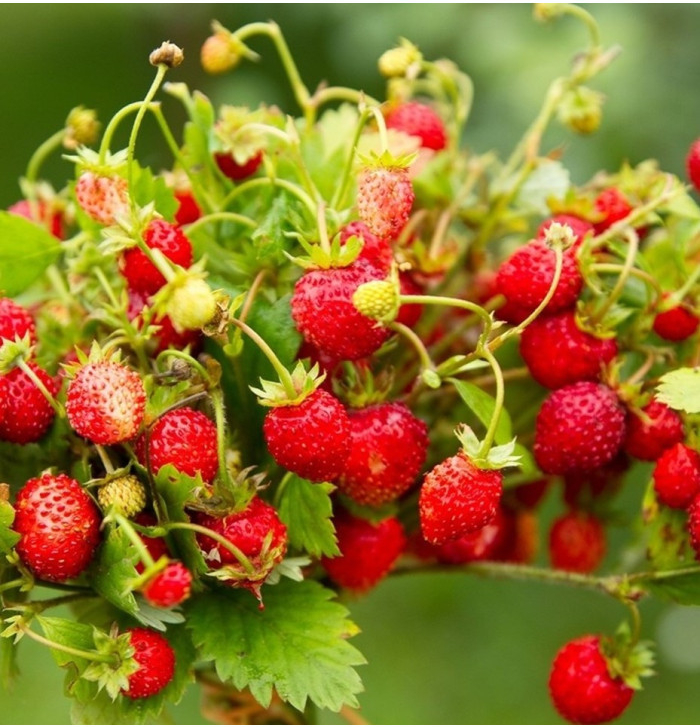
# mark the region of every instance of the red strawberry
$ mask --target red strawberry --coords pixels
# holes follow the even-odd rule
[[[189,597],[191,589],[192,576],[189,570],[179,561],[173,561],[146,583],[142,589],[143,596],[151,605],[161,608],[170,608],[178,605]]]
[[[130,699],[138,699],[153,696],[165,688],[173,678],[175,670],[175,653],[166,638],[158,632],[150,629],[136,627],[128,629],[131,646],[134,650],[133,657],[139,666],[138,670],[131,674],[128,678],[128,687],[122,690],[122,694]]]
[[[150,432],[148,452],[148,459],[146,455],[146,432],[140,436],[136,444],[136,453],[140,463],[144,466],[149,466],[154,473],[167,464],[171,464],[180,472],[192,477],[199,473],[205,482],[212,482],[218,472],[218,456],[216,427],[207,416],[188,407],[183,407],[168,412],[158,419]]]
[[[654,485],[657,496],[660,502],[668,507],[683,509],[688,507],[700,491],[700,453],[682,443],[677,443],[664,451],[657,461],[653,472]]]
[[[606,550],[606,540],[605,531],[602,524],[598,518],[591,514],[583,511],[572,511],[554,520],[549,535],[549,552],[551,564],[554,568],[581,573],[591,573],[596,570],[604,558]]]
[[[387,402],[349,412],[350,424],[350,452],[338,482],[339,490],[361,504],[377,506],[398,498],[411,487],[425,460],[428,445],[427,426],[415,417],[405,404],[398,402]]]
[[[284,558],[287,548],[287,530],[273,507],[256,496],[252,499],[244,510],[223,516],[198,515],[196,519],[199,524],[217,533],[241,551],[250,563],[250,569],[240,562],[233,553],[205,534],[198,533],[196,537],[208,565],[215,570],[223,569],[221,580],[231,586],[246,588],[260,598],[260,589],[268,575]]]
[[[688,178],[697,191],[700,191],[700,139],[696,139],[691,145],[686,156],[686,170]]]
[[[554,277],[556,260],[555,252],[543,240],[534,240],[516,250],[499,268],[496,277],[496,290],[505,296],[508,303],[520,311],[532,312],[546,296]],[[577,299],[583,285],[583,280],[573,248],[564,251],[561,275],[553,296],[545,309],[551,313],[571,307]],[[504,316],[503,309],[499,315]]]
[[[575,470],[564,474],[564,485],[563,498],[565,503],[572,509],[581,508],[589,508],[595,503],[609,499],[617,493],[622,485],[625,476],[630,466],[630,461],[624,452],[620,451],[610,462],[600,467],[590,470]]]
[[[63,214],[61,210],[56,208],[42,200],[36,200],[34,208],[28,200],[20,200],[8,208],[8,212],[23,217],[44,227],[61,241],[64,237],[63,220]]]
[[[70,424],[79,435],[97,444],[104,445],[116,444],[134,438],[144,418],[146,399],[146,394],[143,382],[139,374],[123,364],[113,361],[103,360],[96,362],[87,363],[79,370],[69,385],[66,397],[66,411]]]
[[[218,152],[214,154],[214,158],[217,165],[223,174],[230,179],[234,181],[239,181],[247,178],[256,172],[263,160],[263,152],[259,151],[242,164],[238,164],[235,160],[232,152]]]
[[[614,186],[600,193],[596,198],[594,202],[594,207],[598,215],[598,220],[595,224],[595,233],[599,234],[606,230],[615,223],[625,218],[632,212],[633,208],[623,193]]]
[[[5,395],[0,400],[0,404],[4,410],[4,415],[0,417],[0,439],[19,444],[24,444],[38,441],[45,433],[51,425],[55,416],[54,410],[45,397],[26,373],[19,368],[15,368],[1,378],[5,382],[0,393]],[[32,362],[28,362],[29,366],[52,396],[56,395],[59,387],[56,382],[49,374]]]
[[[684,304],[680,304],[668,309],[658,312],[655,317],[653,323],[653,330],[657,335],[666,340],[674,342],[684,341],[695,333],[698,327],[700,320],[690,308]],[[663,297],[667,298],[668,294]]]
[[[594,231],[594,226],[588,221],[574,215],[566,214],[558,214],[544,221],[538,228],[536,237],[543,239],[546,232],[553,223],[557,223],[569,226],[572,230],[575,236],[574,245],[575,248],[579,247],[586,236]]]
[[[436,547],[436,556],[439,562],[450,564],[460,564],[477,561],[497,559],[506,546],[510,536],[508,517],[500,506],[493,520],[478,530]]]
[[[574,310],[567,310],[556,314],[540,317],[527,326],[522,334],[520,344],[520,353],[534,379],[543,386],[554,389],[580,381],[598,379],[603,365],[609,363],[617,354],[617,345],[614,338],[599,338],[582,330],[577,324]]]
[[[539,504],[547,492],[551,481],[549,478],[542,478],[532,482],[514,487],[509,489],[507,493],[508,497],[508,504],[514,509],[535,509]]]
[[[554,706],[562,717],[575,724],[600,724],[609,722],[622,714],[629,704],[635,691],[620,678],[612,676],[606,659],[601,650],[600,636],[588,635],[569,642],[559,651],[554,660],[549,680],[549,690]]]
[[[28,333],[31,345],[35,345],[37,341],[36,328],[34,320],[30,313],[22,306],[16,303],[10,298],[0,298],[0,345],[6,340],[13,341],[18,337],[22,338]]]
[[[314,482],[334,481],[343,470],[350,451],[350,421],[344,407],[339,400],[327,391],[318,388],[296,405],[273,406],[265,417],[263,427],[265,441],[274,460],[284,468]]]
[[[340,231],[340,243],[344,245],[351,236],[355,236],[361,240],[363,244],[358,257],[365,259],[379,269],[388,273],[393,261],[393,252],[391,246],[388,241],[373,234],[364,222],[358,221],[353,221],[343,227]]]
[[[174,191],[174,195],[178,203],[178,208],[175,214],[175,221],[179,226],[193,223],[201,217],[201,210],[190,189],[182,189]]]
[[[542,405],[537,417],[534,446],[534,456],[541,470],[550,474],[565,474],[579,470],[591,470],[605,465],[613,459],[621,447],[625,433],[625,413],[614,391],[604,385],[591,382],[579,382],[551,392]]]
[[[446,148],[447,138],[444,123],[438,114],[428,105],[416,102],[404,102],[390,109],[385,118],[387,128],[393,129],[420,138],[422,147],[438,151]]]
[[[126,179],[116,175],[105,176],[97,174],[91,171],[84,171],[77,181],[75,188],[76,199],[81,208],[94,220],[104,225],[114,225],[118,217],[123,217],[129,214],[128,186]]]
[[[485,526],[495,518],[502,494],[502,473],[498,470],[485,470],[475,465],[464,451],[460,450],[458,454],[443,461],[426,474],[419,494],[419,510],[421,527],[424,537],[428,542],[438,545],[474,532]]]
[[[370,166],[363,169],[358,177],[356,202],[360,219],[366,224],[371,232],[381,238],[392,239],[396,238],[408,220],[414,200],[414,190],[406,168],[399,166]]]
[[[359,313],[352,301],[352,295],[361,284],[374,280],[384,280],[384,273],[366,260],[359,259],[347,267],[309,270],[297,281],[291,301],[292,317],[297,328],[304,338],[325,354],[338,360],[355,360],[371,355],[386,341],[390,334],[389,330],[379,325],[373,320]]]
[[[144,241],[149,248],[160,250],[167,259],[184,268],[190,267],[193,260],[193,252],[191,243],[179,227],[160,219],[155,219],[150,222],[143,236]],[[121,271],[125,278],[130,289],[149,295],[155,294],[166,282],[163,276],[150,261],[142,250],[135,246],[124,251],[120,265]]]
[[[18,493],[15,504],[16,513],[13,528],[21,537],[15,548],[22,561],[37,577],[48,581],[61,582],[77,577],[88,566],[99,543],[101,518],[98,508],[78,482],[65,474],[54,475],[46,473],[37,478],[30,479]]]
[[[375,586],[387,575],[406,546],[406,539],[402,525],[395,517],[389,517],[375,524],[343,512],[334,518],[340,555],[332,558],[323,556],[321,562],[331,579],[339,586],[358,592],[367,591]]]
[[[695,559],[700,561],[700,495],[696,495],[687,509],[688,515],[687,528],[690,535],[691,544],[695,552]]]
[[[653,399],[642,409],[640,414],[631,411],[628,415],[624,450],[630,455],[644,461],[656,461],[666,449],[684,440],[684,429],[682,420],[678,414],[660,401]]]

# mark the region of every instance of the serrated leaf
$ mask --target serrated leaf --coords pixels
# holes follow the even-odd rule
[[[675,576],[666,577],[660,580],[654,580],[650,581],[646,584],[649,590],[655,595],[682,605],[700,605],[700,573],[690,574],[683,574],[682,572]]]
[[[450,379],[463,401],[477,417],[486,428],[489,424],[495,407],[495,399],[474,384],[454,379]],[[495,442],[500,445],[506,444],[513,439],[511,419],[507,411],[502,407],[494,438]]]
[[[130,191],[134,196],[138,205],[144,207],[149,204],[153,204],[156,210],[168,220],[172,220],[178,207],[178,202],[174,196],[173,190],[169,188],[164,178],[160,176],[156,177],[149,168],[141,168],[134,164],[135,175]]]
[[[0,291],[4,296],[13,297],[23,292],[57,259],[61,251],[60,241],[42,227],[24,218],[4,211],[0,211]]]
[[[275,501],[280,519],[287,525],[289,543],[295,548],[316,557],[339,555],[339,551],[335,535],[335,529],[332,522],[332,507],[330,495],[335,488],[331,483],[313,483],[294,475],[285,478],[276,495]]]
[[[690,545],[687,527],[687,515],[685,511],[662,506],[658,503],[652,481],[648,486],[642,504],[642,512],[647,538],[647,556],[654,570],[661,571],[671,570],[688,566],[695,563],[694,552]]]
[[[264,218],[250,237],[255,242],[256,258],[263,261],[280,254],[289,246],[284,232],[289,230],[288,222],[289,214],[289,201],[286,195],[277,195],[267,209]]]
[[[360,678],[353,667],[365,662],[359,651],[346,641],[358,629],[348,618],[346,608],[333,600],[333,592],[312,581],[296,582],[283,580],[280,584],[265,591],[265,610],[259,610],[257,602],[248,592],[212,593],[188,603],[187,614],[195,645],[199,647],[202,658],[213,660],[220,679],[232,682],[237,689],[249,688],[257,701],[264,706],[269,705],[274,688],[282,699],[302,711],[309,699],[319,707],[338,711],[344,704],[357,705],[356,694],[363,690]]]
[[[95,590],[108,601],[124,612],[134,615],[138,614],[138,606],[134,596],[129,589],[131,583],[138,575],[135,566],[138,560],[138,553],[122,528],[115,526],[109,526],[97,555],[91,567],[91,583]]]
[[[700,368],[686,368],[675,369],[663,375],[657,388],[656,398],[673,409],[692,414],[700,413]]]
[[[571,185],[569,172],[560,161],[545,160],[540,162],[536,168],[527,178],[520,188],[516,200],[516,204],[526,210],[545,216],[550,212],[547,202],[550,198],[562,199]]]
[[[20,535],[10,528],[14,520],[14,508],[7,502],[0,500],[0,555],[9,552],[20,539]]]

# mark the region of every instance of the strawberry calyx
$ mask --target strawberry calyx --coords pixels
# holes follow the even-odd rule
[[[93,631],[96,659],[82,672],[81,677],[89,681],[97,682],[99,691],[104,689],[113,701],[121,691],[128,688],[129,677],[140,669],[139,665],[134,656],[135,651],[131,643],[129,632],[119,634],[115,625],[109,634],[94,627]]]
[[[360,166],[364,169],[407,169],[418,157],[418,152],[413,152],[406,154],[394,154],[386,148],[379,154],[371,150],[368,154],[359,154],[358,159]]]
[[[288,382],[260,379],[260,388],[249,386],[250,390],[258,397],[258,403],[263,406],[271,407],[288,406],[297,406],[322,384],[326,377],[326,372],[320,373],[320,368],[318,362],[307,371],[302,361],[298,361],[290,375]]]
[[[613,637],[605,636],[600,638],[600,650],[607,664],[609,672],[612,678],[620,678],[631,688],[637,690],[642,689],[641,679],[656,674],[653,668],[655,661],[655,656],[649,641],[636,641],[627,622],[623,622]]]
[[[91,172],[98,176],[123,176],[127,163],[127,150],[123,149],[115,153],[108,152],[102,157],[98,152],[85,146],[81,145],[77,147],[75,155],[64,155],[64,159],[76,163],[78,174],[87,171]]]
[[[345,362],[343,374],[339,379],[333,381],[334,394],[352,409],[362,409],[372,405],[381,403],[387,400],[391,391],[394,381],[394,376],[391,370],[384,369],[376,373],[371,369],[369,365],[362,362]]]
[[[333,237],[328,248],[322,244],[308,241],[298,234],[289,232],[289,236],[294,237],[304,250],[306,255],[294,256],[284,251],[285,256],[293,263],[305,270],[339,268],[344,268],[349,266],[357,260],[362,250],[363,242],[361,238],[352,235],[342,242],[340,233]]]
[[[0,375],[5,375],[22,363],[28,361],[33,357],[34,349],[32,342],[31,334],[28,332],[21,337],[17,336],[14,340],[6,339],[0,339],[2,343],[0,346]]]
[[[463,451],[474,464],[481,469],[490,470],[498,470],[513,466],[518,466],[521,459],[520,455],[514,455],[516,439],[503,445],[491,446],[486,453],[482,453],[483,445],[483,440],[479,440],[473,430],[467,424],[460,424],[454,432],[460,443]]]

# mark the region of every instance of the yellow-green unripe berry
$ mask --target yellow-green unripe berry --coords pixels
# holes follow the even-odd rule
[[[211,289],[203,279],[198,277],[186,277],[181,284],[174,287],[166,305],[166,311],[177,331],[201,329],[212,321],[216,315],[217,309],[216,297]]]
[[[388,280],[369,281],[359,286],[353,295],[352,300],[354,307],[363,315],[383,323],[391,322],[396,318],[399,308],[399,290],[395,282]]]
[[[118,512],[126,517],[132,517],[144,509],[147,499],[145,487],[134,475],[125,475],[111,480],[99,488],[97,496],[98,502],[103,511],[107,511],[111,507],[115,508]]]

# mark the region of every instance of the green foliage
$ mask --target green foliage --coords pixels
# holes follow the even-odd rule
[[[455,379],[450,379],[463,401],[485,427],[489,426],[495,407],[495,401],[493,397],[477,386],[468,382]],[[513,439],[511,419],[507,411],[502,407],[497,426],[494,439],[497,444],[501,445],[506,444]]]
[[[133,615],[138,614],[138,606],[135,598],[131,590],[131,583],[138,575],[134,565],[139,561],[137,551],[122,528],[118,526],[112,525],[107,528],[97,555],[91,567],[91,581],[96,591],[108,601],[124,612]]]
[[[9,552],[21,537],[16,532],[12,531],[11,526],[14,520],[14,508],[6,501],[0,500],[0,555]]]
[[[669,372],[660,377],[660,382],[657,387],[656,398],[673,409],[692,414],[700,413],[700,369],[684,367]]]

